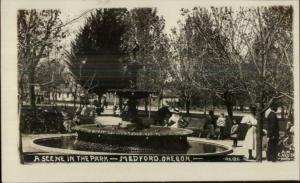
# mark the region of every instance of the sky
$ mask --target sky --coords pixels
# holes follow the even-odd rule
[[[164,7],[157,7],[157,13],[159,16],[163,16],[166,21],[166,31],[175,26],[176,26],[177,22],[180,18],[180,11],[181,7],[177,6],[173,7],[166,7],[162,6]],[[67,9],[62,9],[61,19],[65,22],[67,22],[73,19],[78,17],[83,13],[90,10],[88,9],[71,9],[65,10]],[[83,25],[85,19],[89,14],[88,12],[86,15],[72,23],[72,27],[75,28],[76,28],[79,26]],[[93,10],[91,9],[90,9],[91,12]]]
[[[76,19],[77,20],[73,21],[64,28],[69,32],[69,36],[65,39],[64,46],[65,44],[67,51],[71,40],[73,40],[74,39],[79,30],[84,24],[86,19],[89,15],[92,10],[93,9],[61,9],[61,20],[65,23],[69,22],[74,19]],[[165,19],[165,31],[166,33],[170,33],[170,29],[177,26],[177,23],[180,18],[180,11],[181,7],[174,5],[176,6],[170,6],[166,7],[166,6],[157,7],[157,14]]]

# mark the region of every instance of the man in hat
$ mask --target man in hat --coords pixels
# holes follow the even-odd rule
[[[279,136],[279,123],[278,121],[276,112],[278,108],[278,104],[276,103],[272,103],[270,107],[270,111],[268,115],[267,116],[267,127],[268,131],[267,135],[268,139],[267,158],[268,161],[273,161],[273,162],[277,161],[278,146]]]

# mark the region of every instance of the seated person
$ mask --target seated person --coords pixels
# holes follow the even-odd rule
[[[177,108],[175,109],[174,110],[174,111],[172,115],[169,119],[167,124],[165,125],[172,128],[183,128],[189,125],[188,124],[182,117],[181,114]]]

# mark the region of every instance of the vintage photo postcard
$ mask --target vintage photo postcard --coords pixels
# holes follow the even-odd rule
[[[249,1],[245,0],[208,2],[200,0],[188,1],[80,1],[12,1],[4,0],[1,9],[1,94],[3,180],[8,182],[119,181],[174,181],[191,180],[195,181],[214,180],[299,180],[299,1]]]

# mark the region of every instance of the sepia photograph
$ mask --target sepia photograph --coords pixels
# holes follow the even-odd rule
[[[299,151],[299,97],[299,61],[298,54],[299,46],[298,13],[299,3],[294,1],[275,1],[269,4],[255,5],[242,1],[235,3],[206,4],[202,1],[193,1],[188,6],[181,1],[168,1],[164,4],[150,3],[129,5],[125,3],[119,6],[109,1],[98,6],[84,6],[86,1],[79,1],[84,7],[46,6],[18,6],[14,8],[14,24],[16,32],[13,36],[16,62],[10,63],[14,69],[15,80],[6,86],[13,85],[15,100],[3,99],[11,90],[2,91],[2,113],[10,106],[16,113],[13,121],[16,141],[15,146],[16,153],[10,154],[19,166],[28,168],[34,167],[75,165],[79,163],[81,167],[98,166],[104,167],[113,163],[122,165],[151,166],[162,165],[183,167],[203,164],[215,166],[219,164],[226,168],[231,165],[277,167],[295,167],[284,180],[299,180]],[[9,71],[3,71],[8,60],[2,59],[2,74]],[[2,127],[2,139],[7,134]],[[2,119],[5,128],[8,121]],[[2,77],[1,83],[9,82]],[[4,141],[2,147],[9,143]],[[177,180],[190,180],[183,178]]]

